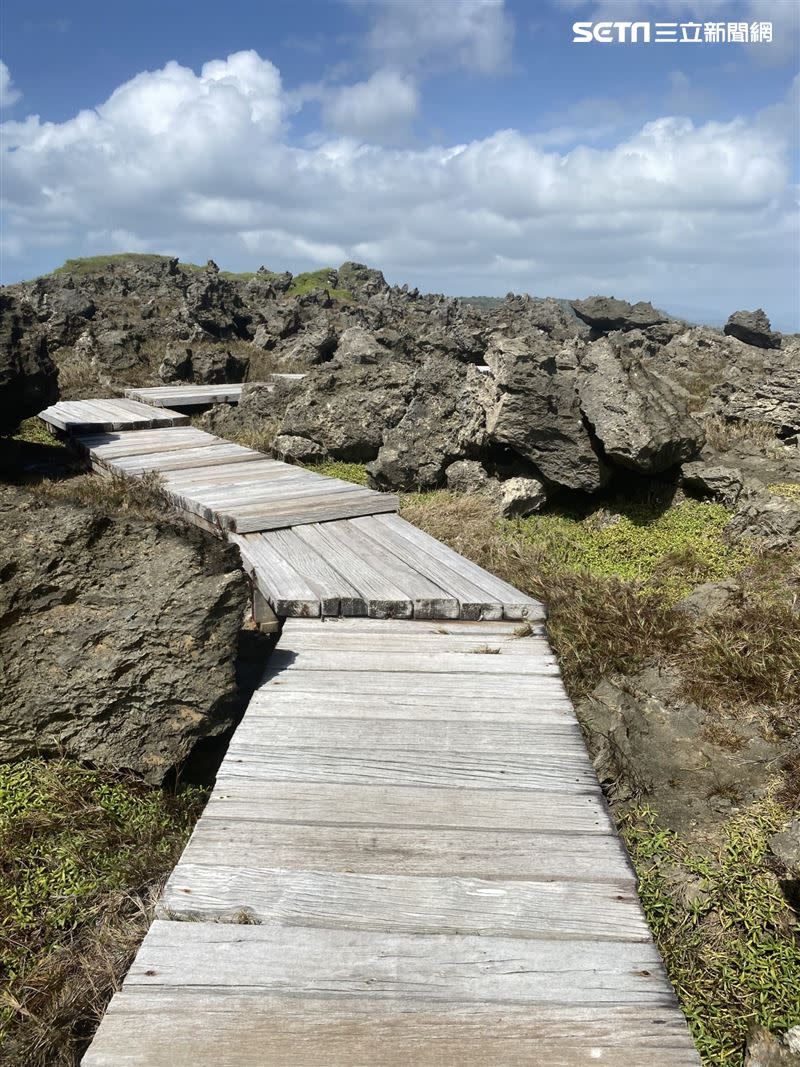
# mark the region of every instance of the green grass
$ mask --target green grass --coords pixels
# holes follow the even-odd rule
[[[316,271],[302,273],[295,276],[287,292],[291,296],[299,296],[304,295],[316,289],[327,289],[331,298],[342,300],[352,300],[352,293],[347,290],[334,288],[336,273],[332,268],[322,268]]]
[[[719,504],[688,500],[664,511],[647,502],[631,501],[618,504],[601,513],[553,512],[510,521],[507,532],[536,548],[541,554],[543,567],[551,572],[586,573],[596,578],[616,578],[639,585],[643,591],[661,593],[671,601],[678,600],[700,582],[724,579],[740,571],[751,557],[751,552],[726,545],[721,535],[732,514]]]
[[[310,465],[310,469],[319,474],[355,483],[363,486],[368,484],[366,466],[362,464],[331,460],[327,460],[317,464]]]
[[[778,1032],[800,1024],[800,945],[797,917],[787,906],[776,878],[765,863],[768,837],[784,828],[790,815],[775,799],[769,798],[732,817],[724,826],[718,846],[704,848],[688,845],[674,833],[658,826],[657,816],[647,808],[636,809],[623,822],[623,835],[637,871],[642,903],[706,1067],[741,1067],[745,1033],[753,1021]],[[675,891],[681,881],[693,887],[689,895]]]
[[[13,436],[14,440],[25,443],[42,445],[54,448],[67,449],[65,442],[53,436],[43,422],[38,417],[31,417],[22,422]]]
[[[67,259],[61,266],[53,270],[53,274],[68,274],[79,277],[83,277],[102,272],[110,266],[127,264],[136,265],[146,265],[167,262],[171,257],[161,254],[139,253],[117,253]],[[256,277],[256,272],[242,272],[220,271],[220,276],[228,280],[246,281]],[[200,272],[206,269],[205,265],[189,263],[180,263],[178,268],[188,273]]]
[[[776,483],[768,486],[768,490],[772,493],[786,498],[800,505],[800,484],[796,483]]]
[[[0,1042],[9,1057],[2,1062],[29,1066],[74,1064],[77,1051],[94,1025],[146,927],[148,906],[156,889],[174,865],[203,803],[204,794],[192,788],[173,796],[122,777],[83,768],[67,759],[48,762],[33,759],[0,766],[0,971],[3,987],[0,1002]]]

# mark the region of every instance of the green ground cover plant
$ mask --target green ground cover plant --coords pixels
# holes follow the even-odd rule
[[[204,794],[195,787],[171,794],[127,778],[85,768],[65,759],[50,761],[32,759],[0,766],[0,1021],[0,1040],[6,1063],[15,1067],[72,1067],[97,1022],[107,1000],[124,973],[147,926],[155,894],[174,865],[204,801]]]

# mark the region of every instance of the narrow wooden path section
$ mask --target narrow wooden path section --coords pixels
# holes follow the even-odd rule
[[[174,383],[162,386],[129,388],[125,392],[126,396],[153,406],[173,408],[190,408],[213,405],[219,403],[238,404],[244,387],[243,383],[205,385]],[[271,391],[278,382],[294,382],[305,378],[305,373],[270,373],[268,381],[250,384],[264,385]]]
[[[166,888],[155,920],[84,1061],[84,1067],[488,1067],[568,1067],[600,1063],[621,1067],[697,1067],[699,1061],[641,910],[634,875],[614,829],[542,627],[506,623],[296,619],[287,621],[276,652],[225,757],[211,798]]]
[[[99,474],[155,475],[182,514],[237,544],[253,585],[285,621],[277,649],[222,762],[209,803],[164,891],[154,922],[83,1060],[84,1067],[569,1067],[601,1063],[614,1067],[699,1067],[700,1062],[641,909],[634,874],[613,825],[545,633],[543,606],[403,521],[393,497],[282,463],[184,424],[186,417],[130,399],[56,405],[41,417],[79,442]]]

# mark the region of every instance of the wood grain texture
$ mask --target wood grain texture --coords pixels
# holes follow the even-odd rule
[[[186,427],[85,434],[80,441],[103,473],[155,471],[176,503],[199,524],[227,530],[262,601],[285,619],[278,647],[225,754],[212,795],[160,900],[156,919],[83,1062],[89,1067],[252,1067],[264,1065],[355,1067],[541,1065],[571,1067],[600,1061],[616,1067],[698,1067],[699,1062],[642,913],[633,871],[613,825],[544,630],[543,606],[392,515],[375,514],[396,500],[271,459]],[[138,419],[132,400],[62,412],[63,417]]]

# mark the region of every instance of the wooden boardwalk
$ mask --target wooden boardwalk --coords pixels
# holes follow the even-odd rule
[[[155,921],[84,1062],[84,1067],[374,1067],[447,1067],[610,1064],[619,1067],[697,1067],[699,1062],[638,902],[635,878],[609,816],[542,627],[522,637],[512,623],[288,620],[264,682],[256,693],[223,761],[211,799],[165,889]]]
[[[561,1067],[600,1063],[615,1067],[698,1067],[700,1062],[640,907],[635,878],[610,817],[544,630],[542,606],[396,516],[395,498],[282,463],[189,426],[88,433],[89,401],[63,409],[51,425],[75,435],[100,474],[157,475],[182,513],[237,544],[255,587],[285,621],[277,649],[223,760],[211,798],[161,898],[156,918],[82,1063],[87,1067]]]
[[[54,430],[71,434],[122,430],[127,431],[179,426],[190,422],[187,415],[162,407],[155,407],[130,398],[102,399],[71,401],[60,401],[39,413],[38,417]]]
[[[126,396],[153,406],[177,409],[181,408],[207,406],[220,403],[238,404],[244,387],[243,383],[205,385],[173,383],[165,386],[128,388],[125,392]],[[269,381],[262,383],[248,383],[265,385],[269,391],[279,382],[296,382],[306,377],[304,373],[277,373],[269,375]]]

